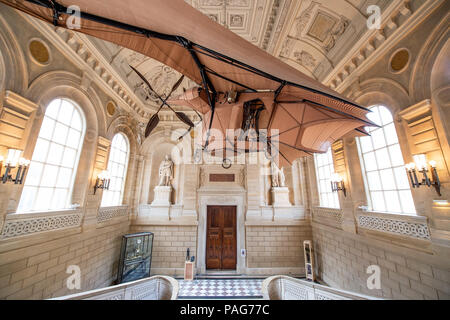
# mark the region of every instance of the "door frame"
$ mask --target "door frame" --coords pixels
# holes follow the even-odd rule
[[[220,269],[220,271],[228,271],[232,272],[237,270],[237,261],[238,253],[237,246],[238,248],[237,241],[237,206],[235,205],[207,205],[206,209],[207,209],[206,213],[207,215],[208,216],[208,208],[211,207],[231,207],[235,208],[234,213],[235,217],[234,218],[235,225],[234,226],[234,231],[236,239],[235,240],[236,250],[235,255],[236,253],[236,264],[234,269]],[[207,247],[205,247],[205,265],[207,265],[207,251]],[[208,223],[206,225],[206,236],[208,235]],[[223,251],[223,228],[222,231],[222,241],[221,246],[222,244],[222,249]],[[215,270],[213,269],[208,269],[206,266],[206,270]],[[207,237],[206,237],[206,241],[208,240]],[[208,217],[207,218],[206,216],[207,221],[208,221]],[[223,260],[222,255],[221,258]]]
[[[244,274],[247,272],[246,261],[246,256],[242,256],[240,253],[241,249],[245,249],[245,216],[244,212],[245,194],[245,190],[241,188],[233,190],[198,190],[199,208],[198,207],[197,250],[196,265],[198,272],[203,274],[206,273],[206,250],[207,228],[207,206],[236,206],[236,245],[237,257],[236,274]]]

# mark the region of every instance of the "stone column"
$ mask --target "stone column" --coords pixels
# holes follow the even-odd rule
[[[37,137],[32,141],[29,140],[31,130],[33,126],[38,105],[34,102],[30,101],[15,93],[7,90],[0,101],[0,154],[6,159],[8,148],[24,150],[22,156],[27,159],[31,159],[34,147]],[[4,184],[0,182],[0,232],[1,230],[7,213],[14,213],[17,209],[23,185],[17,185],[9,183]],[[2,173],[6,170],[3,168]]]
[[[94,167],[92,173],[91,180],[88,187],[86,200],[85,203],[85,212],[83,222],[83,230],[95,228],[97,223],[97,216],[99,208],[101,204],[103,193],[103,189],[97,189],[94,195],[94,188],[98,174],[105,170],[106,170],[107,166],[111,141],[104,137],[98,136]],[[91,164],[90,160],[86,165]]]
[[[141,187],[139,200],[139,204],[148,204],[149,195],[150,189],[150,184],[152,172],[152,154],[148,154],[143,156],[142,167],[143,167],[143,171],[142,178],[140,182]]]

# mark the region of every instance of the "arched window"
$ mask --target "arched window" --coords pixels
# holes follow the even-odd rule
[[[385,212],[402,213],[414,214],[416,212],[407,176],[405,169],[404,162],[392,116],[389,110],[383,106],[373,106],[368,118],[382,127],[379,128],[371,127],[367,129],[371,136],[363,137],[358,138],[358,147],[368,200],[369,210]]]
[[[59,98],[52,101],[47,107],[36,144],[18,207],[18,212],[56,210],[70,207],[71,196],[76,174],[76,170],[85,134],[85,120],[81,110],[70,100],[63,98]]]
[[[109,159],[107,169],[110,175],[110,181],[109,190],[104,190],[102,200],[101,206],[116,206],[122,204],[125,184],[129,154],[129,143],[127,137],[121,133],[117,133],[113,138],[111,145]]]
[[[327,152],[323,154],[314,154],[317,181],[319,197],[321,207],[336,208],[337,210],[340,206],[337,192],[333,192],[331,188],[331,177],[334,172],[334,165],[332,157],[331,148],[329,148]]]

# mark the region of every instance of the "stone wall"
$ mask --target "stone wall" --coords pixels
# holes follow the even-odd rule
[[[154,238],[151,269],[152,276],[154,274],[177,275],[182,275],[184,271],[184,265],[187,247],[190,249],[190,255],[196,255],[197,245],[197,226],[191,226],[147,225],[145,226],[131,226],[131,232],[154,232]]]
[[[314,223],[313,228],[314,245],[316,260],[316,269],[320,278],[328,285],[347,290],[390,299],[450,299],[450,274],[448,261],[443,254],[439,256],[402,247],[368,238],[364,236],[356,235]],[[372,274],[366,273],[368,265],[379,265],[381,272],[381,289],[369,290],[366,285],[368,277]]]
[[[304,266],[303,243],[304,240],[312,239],[312,235],[310,226],[247,226],[246,231],[247,263],[247,268],[290,268],[294,272],[300,273],[304,272]],[[268,272],[270,275],[272,272]]]
[[[43,299],[65,295],[111,285],[116,280],[122,235],[127,233],[129,229],[129,221],[123,221],[119,223],[97,228],[93,228],[88,231],[73,230],[50,231],[51,235],[40,234],[22,237],[21,244],[2,244],[0,254],[0,299]],[[71,275],[66,272],[68,265],[79,265],[81,272],[81,290],[68,290],[66,284],[67,278]]]

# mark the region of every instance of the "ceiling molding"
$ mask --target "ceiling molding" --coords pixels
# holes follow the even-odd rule
[[[409,33],[408,31],[419,24],[433,11],[445,1],[443,0],[426,0],[422,6],[415,8],[414,13],[408,4],[409,0],[396,0],[385,11],[382,16],[382,26],[380,30],[372,30],[365,35],[329,74],[322,83],[341,93],[347,89],[358,77],[366,71],[381,57],[388,51],[394,47],[397,43]],[[401,17],[407,19],[399,19]]]
[[[121,102],[120,104],[126,111],[131,113],[141,121],[145,119],[148,115],[146,108],[128,85],[91,42],[87,38],[86,36],[60,27],[54,27],[42,21],[35,19],[24,13],[17,12],[38,31],[44,35],[65,57],[87,75],[108,95],[112,98]]]

